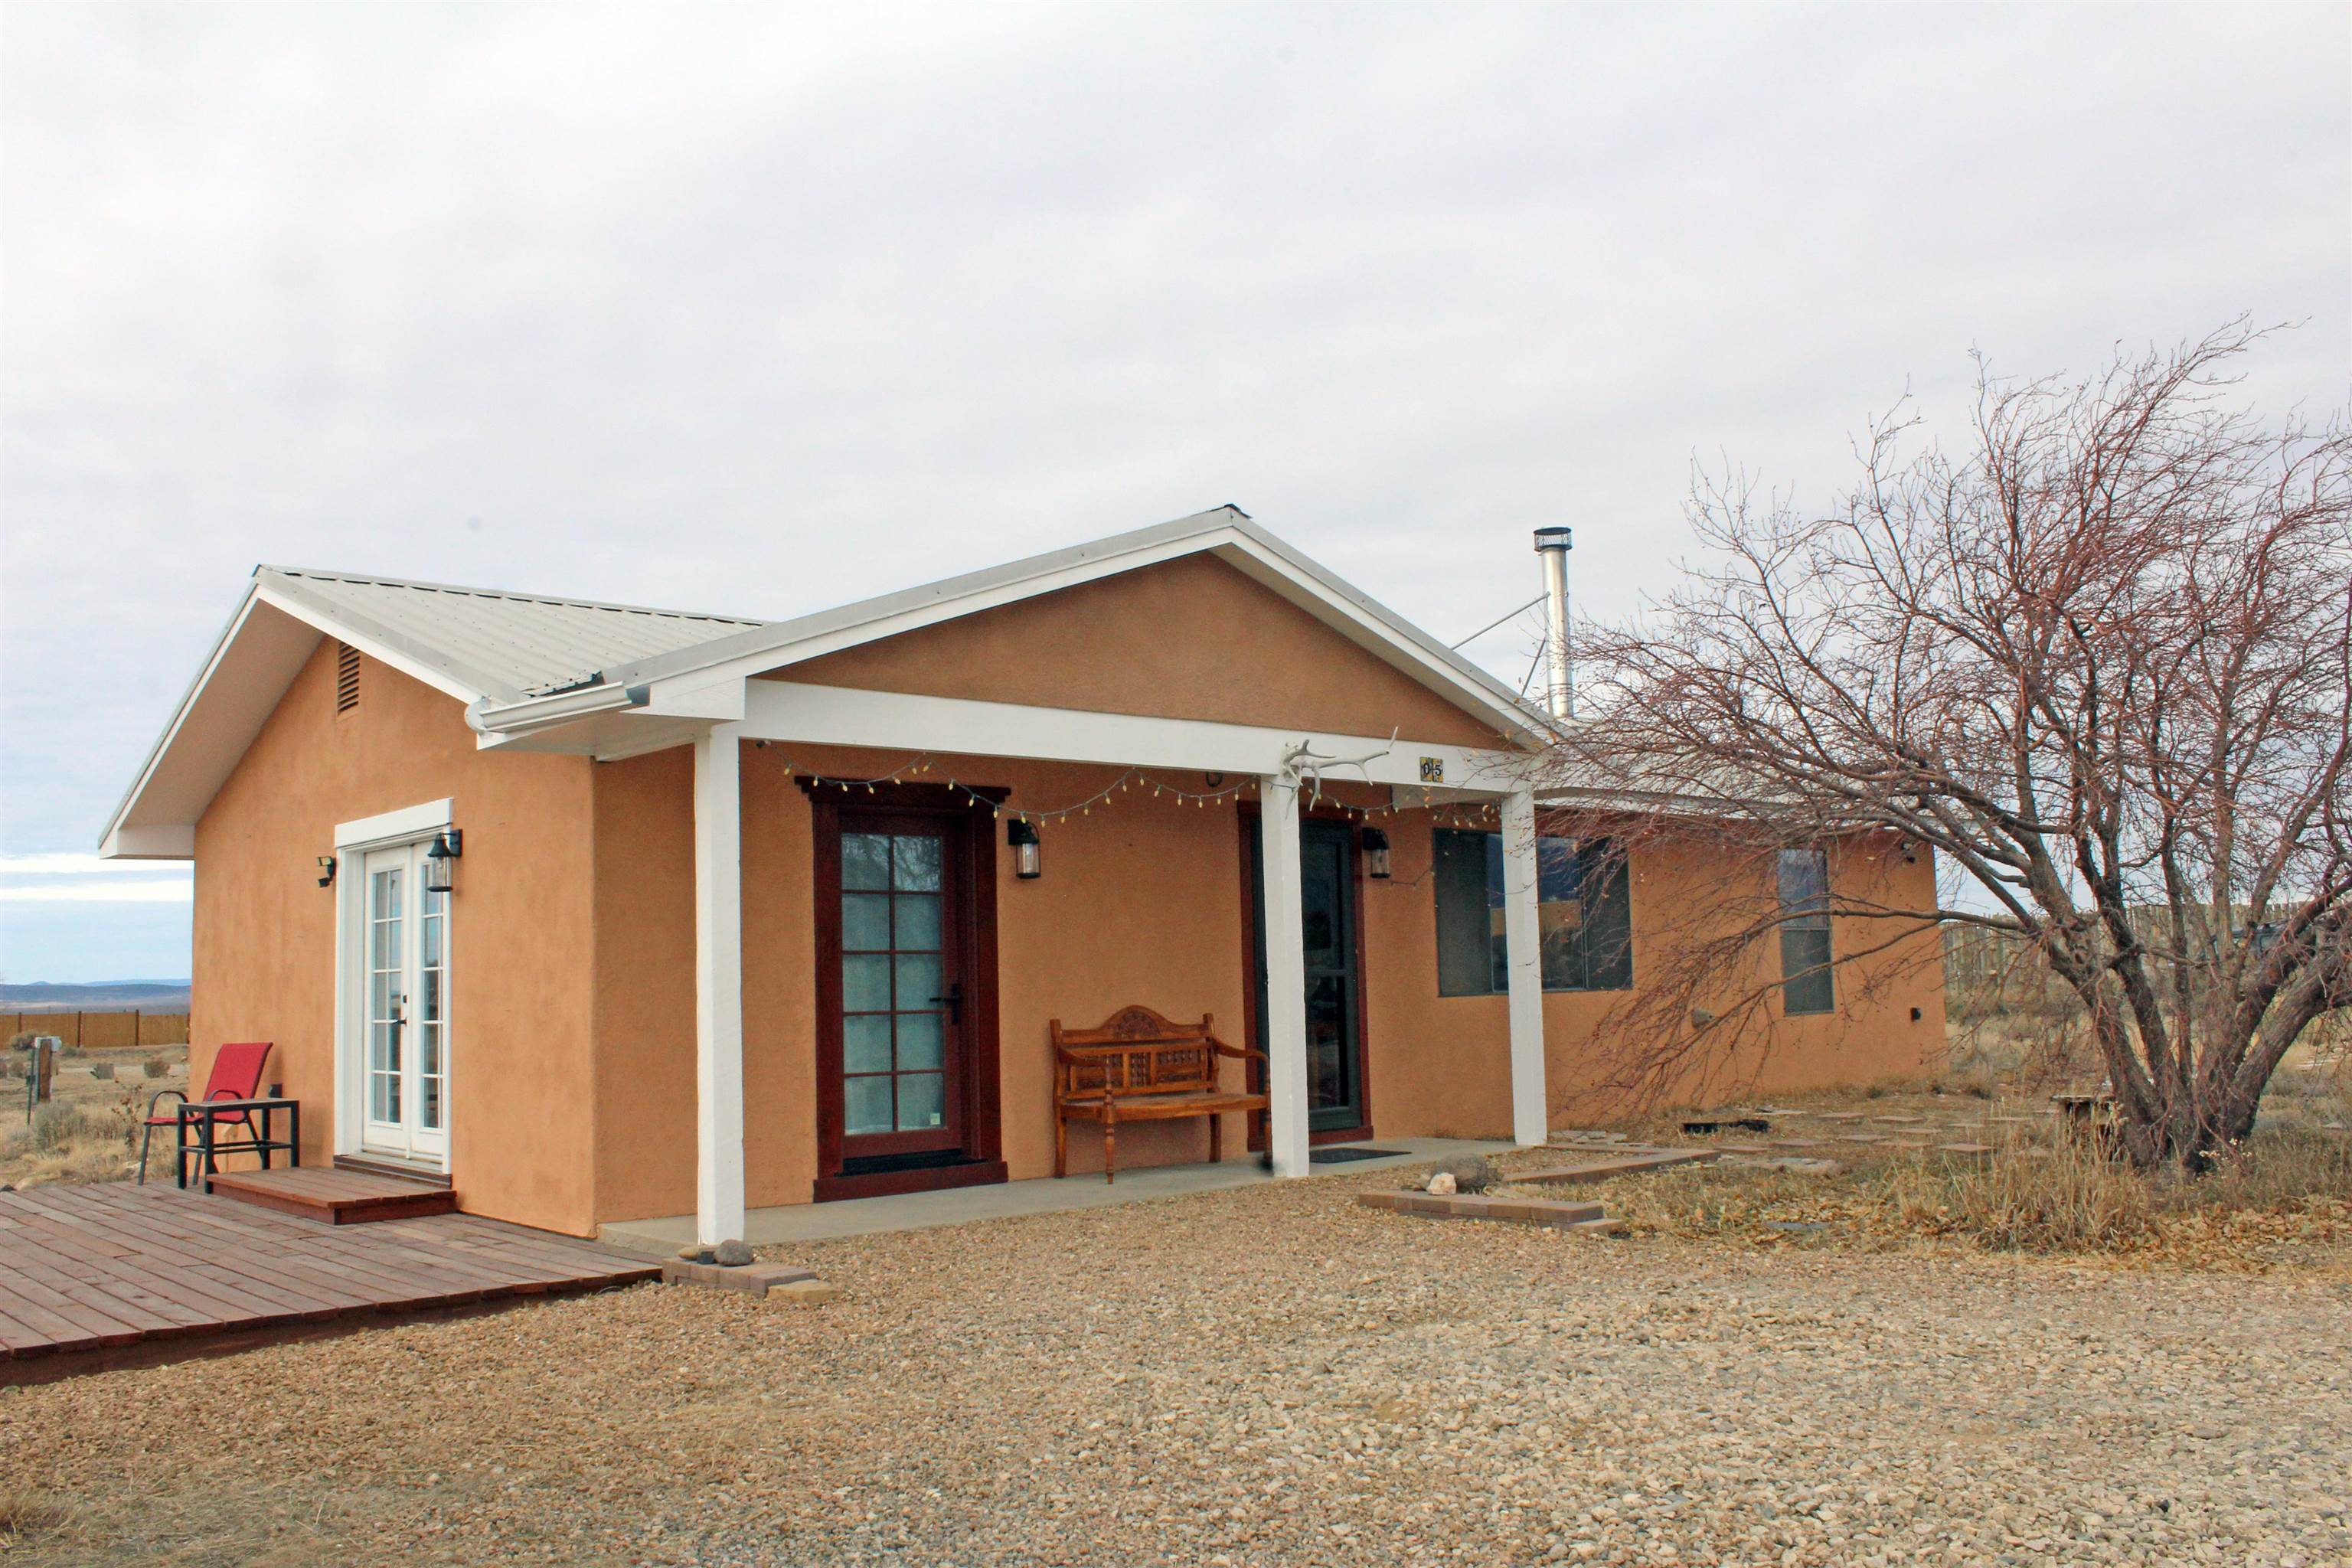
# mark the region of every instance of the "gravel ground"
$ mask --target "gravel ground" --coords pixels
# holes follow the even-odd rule
[[[664,1287],[0,1394],[0,1489],[43,1492],[67,1511],[0,1554],[26,1563],[469,1563],[1029,1564],[2170,1563],[2347,1564],[2352,1552],[2352,1289],[2342,1278],[2233,1279],[1944,1257],[1754,1251],[1662,1238],[1617,1243],[1499,1225],[1426,1221],[1357,1208],[1349,1176],[1084,1213],[824,1243],[794,1253],[846,1289],[840,1301],[812,1308]]]

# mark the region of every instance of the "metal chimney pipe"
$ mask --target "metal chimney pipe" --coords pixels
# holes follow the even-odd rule
[[[1567,561],[1568,552],[1572,549],[1572,528],[1555,526],[1534,530],[1534,549],[1542,556],[1546,588],[1549,678],[1547,707],[1556,718],[1566,720],[1574,716]]]

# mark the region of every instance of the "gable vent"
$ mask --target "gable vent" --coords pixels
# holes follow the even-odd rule
[[[347,643],[339,642],[337,657],[336,710],[340,713],[351,710],[358,705],[360,684],[360,655],[358,650]]]

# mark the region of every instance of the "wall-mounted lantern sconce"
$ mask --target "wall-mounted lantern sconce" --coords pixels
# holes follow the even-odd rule
[[[1042,876],[1042,848],[1035,826],[1027,820],[1016,817],[1007,823],[1007,842],[1013,851],[1015,876],[1022,879],[1036,879]]]
[[[424,885],[426,891],[446,894],[453,890],[454,862],[462,856],[462,835],[460,830],[450,828],[438,834],[425,855]]]
[[[323,889],[334,884],[339,862],[337,857],[331,855],[323,855],[317,858],[317,864],[319,868],[318,886]]]
[[[1389,879],[1391,876],[1391,859],[1390,841],[1384,830],[1366,826],[1361,831],[1361,846],[1366,858],[1369,876],[1374,879]]]

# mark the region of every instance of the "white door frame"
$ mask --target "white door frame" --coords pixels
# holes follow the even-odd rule
[[[452,824],[452,800],[442,799],[337,826],[335,832],[337,868],[335,882],[336,927],[333,1152],[340,1155],[363,1152],[366,1103],[365,1050],[368,985],[365,942],[368,916],[365,858],[368,852],[422,845]],[[451,988],[445,978],[442,999],[443,1093],[441,1172],[449,1172],[450,1124],[454,1114],[452,1047],[455,1039]],[[453,964],[455,898],[445,906],[442,938],[445,967]],[[416,902],[413,899],[403,918],[414,921]]]

